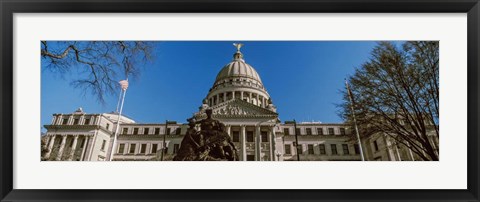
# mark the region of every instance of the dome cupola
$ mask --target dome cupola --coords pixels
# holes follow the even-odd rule
[[[270,96],[269,95],[264,87],[259,75],[253,67],[245,62],[244,55],[240,50],[243,44],[237,43],[232,44],[238,49],[233,55],[233,60],[224,66],[217,75],[215,81],[206,98],[208,106],[212,107],[230,100],[239,99],[264,108],[268,108]]]

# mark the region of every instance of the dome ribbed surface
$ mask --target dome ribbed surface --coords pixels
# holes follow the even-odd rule
[[[246,77],[259,81],[261,84],[261,80],[258,74],[254,68],[248,64],[242,59],[236,59],[223,67],[221,71],[218,74],[216,78],[216,82],[231,77]]]

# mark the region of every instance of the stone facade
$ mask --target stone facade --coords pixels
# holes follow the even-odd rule
[[[361,160],[358,144],[351,137],[349,128],[346,124],[336,123],[328,124],[319,122],[297,123],[297,131],[292,123],[281,123],[275,106],[255,69],[246,63],[239,48],[233,58],[232,62],[226,65],[220,70],[212,87],[194,116],[197,121],[206,117],[205,110],[212,109],[214,119],[218,120],[225,124],[227,132],[232,139],[238,151],[240,161],[297,161],[299,156],[301,161],[356,161]],[[73,113],[69,114],[54,114],[52,124],[44,126],[47,130],[45,137],[48,150],[44,155],[42,159],[61,161],[99,161],[110,160],[110,151],[113,151],[113,161],[127,161],[172,160],[179,148],[188,127],[188,124],[170,123],[154,123],[150,124],[138,123],[124,115],[117,124],[117,113],[85,114],[81,108]],[[409,149],[402,145],[396,144],[394,140],[382,134],[375,134],[363,140],[362,145],[366,160],[420,160]],[[119,127],[116,147],[112,149],[113,141],[117,125]],[[296,139],[298,139],[298,156],[297,154]],[[438,138],[433,140],[438,146]]]
[[[74,113],[72,114],[55,114],[54,123],[45,126],[48,130],[45,136],[49,150],[45,157],[49,160],[76,161],[99,161],[108,160],[116,125],[115,113],[96,114]],[[283,124],[265,119],[252,119],[248,120],[236,119],[228,119],[218,115],[224,119],[217,118],[226,124],[227,130],[239,152],[240,160],[273,161],[285,161],[296,160],[295,137],[293,124]],[[358,151],[350,141],[348,135],[341,132],[350,133],[343,124],[298,123],[297,128],[300,153],[300,160],[361,160]],[[125,121],[120,124],[117,147],[113,150],[114,154],[114,160],[123,161],[132,161],[159,160],[163,149],[163,139],[166,133],[165,124],[139,124],[125,117]],[[168,134],[165,138],[165,146],[164,160],[171,160],[177,151],[188,127],[188,124],[168,123]],[[89,119],[93,122],[64,122],[58,120],[66,120],[78,119]],[[341,149],[347,144],[348,151]],[[336,152],[333,152],[332,145],[336,146]],[[334,133],[327,133],[333,129]]]

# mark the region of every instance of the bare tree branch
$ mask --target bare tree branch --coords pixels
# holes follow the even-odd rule
[[[409,148],[421,158],[425,160],[438,160],[438,147],[434,146],[431,140],[433,136],[439,137],[438,124],[439,117],[438,110],[439,88],[438,81],[438,42],[414,41],[404,43],[401,49],[389,42],[380,42],[371,53],[371,59],[356,70],[355,74],[349,78],[352,92],[356,102],[354,107],[361,134],[367,136],[377,133],[382,133],[391,137],[399,143]],[[342,91],[345,102],[338,106],[341,108],[340,115],[351,124],[352,113],[347,92]]]
[[[144,66],[152,60],[152,53],[155,47],[153,42],[141,41],[41,41],[42,68],[52,71],[62,75],[68,72],[80,71],[79,78],[71,81],[72,87],[82,89],[85,96],[88,93],[94,95],[103,104],[106,95],[115,93],[114,90],[118,85],[118,81],[130,77],[136,77]]]

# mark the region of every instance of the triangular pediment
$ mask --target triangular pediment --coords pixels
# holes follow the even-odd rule
[[[278,117],[277,113],[272,111],[247,102],[243,100],[238,99],[234,99],[220,104],[216,106],[212,107],[213,117],[220,118],[241,118],[252,117],[250,118],[259,117],[257,118],[264,117],[269,117],[273,118]],[[201,112],[202,116],[205,114]]]

